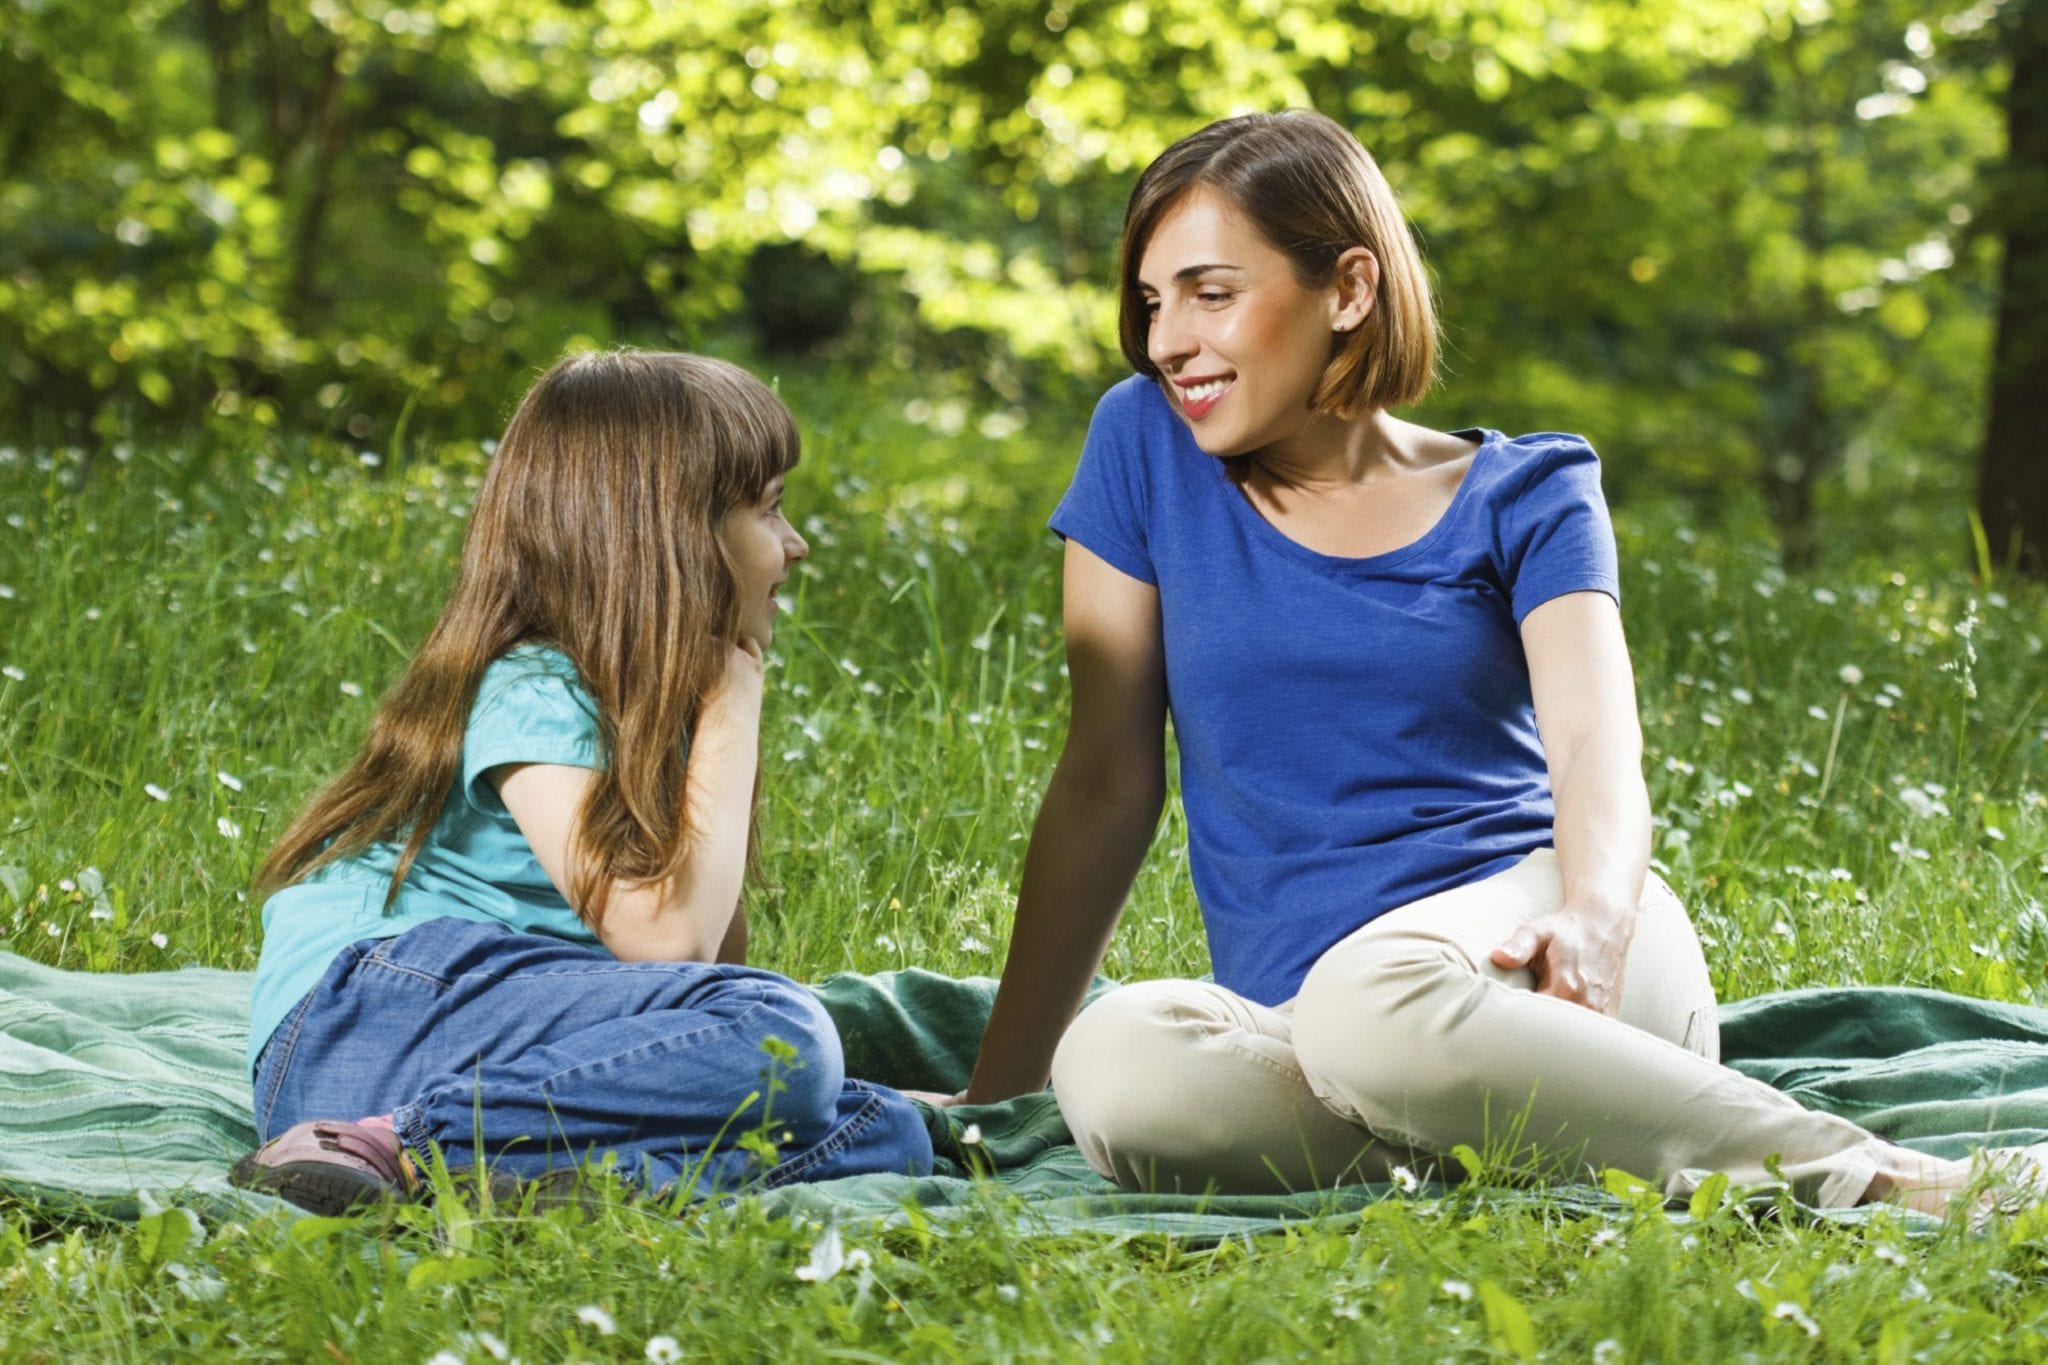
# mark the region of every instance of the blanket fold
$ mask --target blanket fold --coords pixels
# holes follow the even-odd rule
[[[244,1057],[250,977],[200,967],[131,976],[68,972],[0,951],[0,1195],[63,1212],[132,1219],[149,1199],[173,1198],[232,1217],[272,1204],[228,1187],[225,1169],[255,1142]],[[1815,1107],[1845,1116],[1884,1136],[1942,1156],[1962,1155],[1975,1146],[2048,1141],[2048,1010],[1901,988],[1827,988],[1777,994],[1725,1005],[1720,1018],[1725,1062]],[[821,1220],[904,1219],[915,1206],[934,1220],[1009,1195],[1043,1229],[1166,1232],[1204,1239],[1266,1229],[1297,1219],[1346,1215],[1390,1193],[1377,1185],[1285,1196],[1195,1197],[1121,1194],[1085,1166],[1049,1093],[928,1114],[941,1164],[932,1177],[867,1176],[779,1190],[763,1197],[775,1212]],[[949,1092],[963,1088],[994,996],[995,981],[909,970],[872,975],[837,973],[814,987],[843,1033],[850,1073],[903,1087]],[[1593,1191],[1547,1191],[1545,1202],[1595,1210],[1607,1202]]]

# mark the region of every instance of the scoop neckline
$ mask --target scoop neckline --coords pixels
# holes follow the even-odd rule
[[[1291,556],[1325,568],[1352,570],[1377,568],[1399,562],[1428,549],[1460,510],[1471,489],[1482,458],[1505,440],[1501,432],[1490,428],[1469,427],[1450,430],[1444,434],[1468,439],[1477,438],[1479,443],[1453,497],[1436,521],[1415,540],[1396,548],[1367,556],[1344,556],[1327,554],[1298,542],[1264,517],[1231,479],[1222,459],[1195,448],[1195,453],[1212,464],[1215,484],[1233,508],[1233,514],[1247,520],[1254,533]],[[1183,435],[1187,435],[1185,425],[1177,422]]]

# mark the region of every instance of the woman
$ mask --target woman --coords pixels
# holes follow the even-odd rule
[[[1650,822],[1633,683],[1619,612],[1614,549],[1592,451],[1576,436],[1430,431],[1388,413],[1423,396],[1434,374],[1435,321],[1423,267],[1389,188],[1364,148],[1329,118],[1299,112],[1222,120],[1169,148],[1141,176],[1126,214],[1120,265],[1121,345],[1137,372],[1099,405],[1073,484],[1050,523],[1065,540],[1065,628],[1073,696],[1071,729],[1029,843],[1012,948],[966,1101],[988,1102],[1051,1084],[1091,1166],[1126,1187],[1257,1191],[1386,1178],[1396,1163],[1431,1162],[1460,1144],[1555,1175],[1618,1166],[1681,1194],[1706,1169],[1757,1182],[1773,1157],[1801,1197],[1824,1207],[1887,1199],[1939,1211],[1972,1169],[1902,1149],[1719,1066],[1712,986],[1683,906],[1647,868]],[[1163,735],[1169,711],[1179,749],[1191,863],[1216,979],[1131,984],[1073,1018],[1154,830],[1165,794]]]

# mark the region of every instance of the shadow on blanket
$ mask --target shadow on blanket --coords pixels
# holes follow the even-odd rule
[[[66,972],[0,952],[0,1192],[56,1211],[133,1218],[148,1194],[240,1216],[272,1204],[227,1186],[226,1166],[254,1142],[244,1061],[250,976],[201,968],[131,976]],[[1724,1005],[1721,1017],[1724,1061],[1804,1102],[1931,1153],[1957,1157],[1977,1146],[2048,1140],[2048,1011],[1903,988],[1844,988],[1787,992]],[[937,1214],[985,1202],[990,1190],[1020,1198],[1023,1217],[1047,1229],[1168,1232],[1203,1239],[1260,1231],[1303,1218],[1348,1214],[1391,1193],[1383,1185],[1295,1195],[1210,1198],[1126,1195],[1087,1170],[1049,1094],[929,1115],[941,1161],[933,1177],[866,1176],[781,1190],[765,1197],[776,1212],[828,1219],[902,1219],[913,1204]],[[994,992],[995,982],[909,970],[876,975],[838,974],[814,987],[843,1032],[850,1073],[900,1086],[949,1092],[964,1087]],[[1598,1211],[1613,1204],[1590,1190],[1503,1194]],[[980,1130],[971,1156],[958,1139],[968,1123]],[[994,1173],[991,1182],[970,1179],[970,1165]]]

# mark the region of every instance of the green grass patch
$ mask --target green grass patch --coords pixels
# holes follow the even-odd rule
[[[112,1228],[0,1204],[0,1358],[662,1359],[667,1356],[1190,1359],[1368,1355],[1376,1359],[2039,1358],[2048,1317],[2043,1225],[1909,1239],[1895,1222],[1829,1229],[1727,1208],[1687,1223],[1645,1210],[1611,1222],[1487,1204],[1483,1190],[1376,1206],[1355,1221],[1196,1250],[1169,1239],[1044,1236],[992,1189],[987,1207],[956,1230],[842,1228],[851,1264],[822,1283],[797,1279],[824,1232],[736,1208],[673,1218],[611,1199],[586,1212],[400,1212],[357,1222],[194,1225],[179,1211]],[[254,966],[259,937],[248,874],[298,802],[343,760],[440,602],[485,453],[479,448],[370,468],[349,451],[284,448],[233,460],[179,448],[118,452],[79,483],[73,455],[0,450],[0,946],[48,963],[98,971]],[[1673,506],[1616,508],[1661,867],[1695,911],[1723,998],[1809,984],[1906,983],[2024,1002],[2048,1000],[2047,594],[1906,550],[1840,555],[1821,576],[1786,578],[1750,519],[1697,528]],[[808,440],[788,501],[813,545],[772,653],[765,815],[772,886],[752,901],[756,960],[799,976],[917,964],[956,974],[992,973],[1001,961],[1024,836],[1065,730],[1056,543],[1042,528],[1078,450],[1078,413],[1036,426],[1010,413],[881,399],[849,380],[785,385]],[[1124,978],[1201,972],[1207,964],[1172,805],[1104,968]]]

